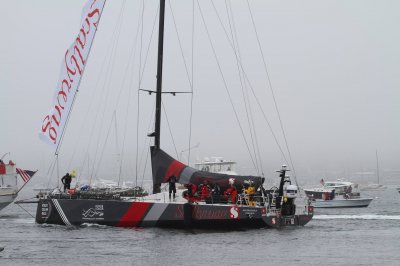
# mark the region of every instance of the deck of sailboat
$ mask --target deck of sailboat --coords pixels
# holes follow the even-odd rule
[[[171,195],[171,200],[169,197],[169,193],[167,192],[162,192],[154,194],[149,195],[144,197],[136,198],[131,198],[132,201],[141,201],[155,203],[162,203],[181,204],[188,203],[187,199],[185,199],[182,195],[182,193],[186,190],[178,189],[175,197],[174,199]]]
[[[177,189],[177,193],[174,199],[171,195],[171,200],[169,197],[169,192],[162,192],[154,194],[149,195],[144,197],[134,198],[125,198],[125,200],[132,201],[132,202],[137,201],[147,202],[152,203],[156,203],[177,204],[184,204],[188,203],[188,200],[183,197],[182,195],[184,191],[187,191],[184,189]],[[205,205],[226,206],[234,206],[238,204],[226,203],[218,203],[201,201],[200,199],[200,201],[196,201],[192,204],[197,205]],[[255,208],[253,207],[266,208],[263,206],[251,206],[251,207]],[[244,207],[249,206],[247,205],[239,205],[237,206]]]

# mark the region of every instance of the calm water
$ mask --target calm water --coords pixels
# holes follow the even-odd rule
[[[317,210],[314,220],[304,227],[287,229],[260,229],[228,232],[196,230],[191,231],[153,228],[147,229],[126,229],[101,226],[85,226],[77,228],[70,228],[63,226],[37,225],[29,214],[14,204],[3,210],[0,215],[0,245],[6,248],[0,255],[0,265],[54,265],[62,263],[85,265],[214,265],[276,265],[280,264],[289,265],[400,265],[400,194],[395,190],[395,186],[388,186],[387,191],[364,192],[364,196],[371,196],[375,198],[368,208],[354,209]],[[32,215],[35,211],[35,205],[23,205]]]

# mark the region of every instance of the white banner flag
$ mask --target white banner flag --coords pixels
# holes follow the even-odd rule
[[[56,148],[58,145],[64,129],[67,117],[70,111],[73,100],[78,88],[82,75],[95,34],[105,2],[105,0],[89,0],[83,9],[81,23],[81,27],[75,40],[66,52],[62,63],[60,77],[56,87],[52,107],[49,113],[44,117],[39,135],[42,140]]]

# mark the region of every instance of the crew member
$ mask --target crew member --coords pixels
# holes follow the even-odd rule
[[[68,172],[66,175],[61,178],[61,182],[63,183],[64,187],[64,191],[65,193],[67,189],[70,189],[70,186],[72,178],[70,174]]]
[[[237,195],[237,190],[235,186],[234,185],[235,180],[234,178],[230,178],[229,181],[230,186],[224,193],[225,196],[230,196],[231,200],[231,203],[234,204],[235,204]]]
[[[252,185],[251,187],[251,182],[249,187],[248,185],[248,187],[244,189],[244,193],[247,195],[248,199],[248,205],[251,206],[255,206],[254,198],[255,190],[255,189]]]
[[[169,185],[169,199],[171,199],[171,193],[173,193],[173,199],[175,199],[176,189],[176,184],[177,178],[174,176],[170,176],[167,181],[168,181]]]
[[[224,192],[225,197],[226,196],[230,196],[231,202],[233,204],[235,204],[237,195],[237,191],[236,187],[233,186],[229,188]]]
[[[215,184],[215,185],[212,191],[213,202],[215,203],[219,203],[220,202],[221,190],[221,189],[218,184]]]
[[[205,181],[204,182],[204,183],[201,188],[201,200],[204,200],[210,196],[209,190],[211,189],[209,188],[207,180]]]
[[[187,184],[184,186],[188,189],[187,190],[183,192],[183,197],[188,200],[189,203],[194,203],[196,200],[195,196],[197,188],[196,185],[192,184]]]

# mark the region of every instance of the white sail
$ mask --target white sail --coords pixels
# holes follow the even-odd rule
[[[59,80],[55,89],[55,94],[53,100],[53,104],[48,114],[44,117],[39,135],[40,139],[50,144],[56,149],[59,143],[76,93],[87,61],[88,56],[102,12],[106,0],[89,0],[83,9],[81,21],[81,27],[76,38],[65,54],[62,62]]]

